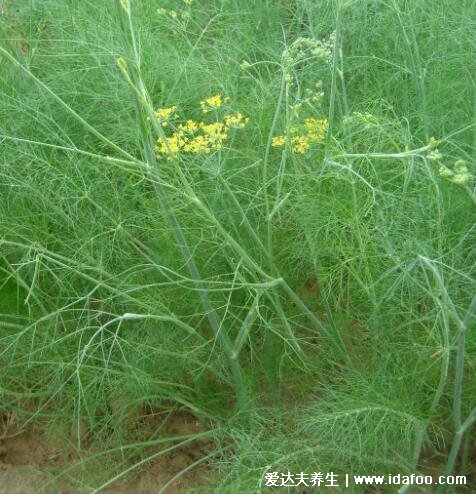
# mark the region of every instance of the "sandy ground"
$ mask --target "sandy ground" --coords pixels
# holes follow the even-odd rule
[[[75,464],[78,460],[78,456],[72,449],[68,451],[47,441],[43,433],[31,429],[24,431],[11,432],[7,435],[0,435],[0,494],[31,494],[35,493],[56,494],[87,494],[91,489],[75,486],[72,481],[57,477],[59,472]],[[194,443],[148,462],[146,466],[138,469],[101,491],[106,494],[156,494],[175,475],[204,456],[209,445],[202,441]],[[164,431],[165,436],[193,434],[200,431],[199,425],[193,417],[185,413],[178,412],[167,421]],[[200,466],[189,471],[166,489],[167,494],[183,493],[204,482],[207,472],[205,467]],[[152,450],[147,454],[154,454]],[[83,455],[88,453],[84,450]]]

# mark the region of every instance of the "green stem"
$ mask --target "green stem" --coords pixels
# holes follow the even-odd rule
[[[270,265],[272,264],[273,252],[272,220],[268,190],[268,165],[273,136],[278,120],[282,104],[284,92],[286,86],[284,69],[282,74],[280,90],[276,107],[267,142],[263,164],[263,184],[265,199],[266,222],[267,230],[267,248],[269,255]]]
[[[332,135],[334,129],[335,117],[335,106],[337,91],[338,63],[341,33],[341,0],[336,0],[335,19],[335,37],[332,58],[331,88],[329,102],[328,131],[328,136]]]
[[[466,342],[466,332],[470,321],[476,309],[476,294],[472,300],[467,312],[464,320],[461,320],[454,308],[450,313],[458,329],[458,338],[456,364],[454,389],[453,398],[453,419],[455,430],[459,430],[461,427],[462,417],[461,419],[462,409],[462,398],[464,370],[464,365]]]
[[[465,421],[461,425],[461,427],[457,430],[455,434],[450,452],[443,474],[445,476],[450,476],[454,471],[455,466],[457,457],[461,446],[462,440],[467,431],[471,428],[476,420],[476,406],[471,412]],[[436,494],[439,494],[445,492],[447,486],[441,485],[436,489]]]
[[[234,193],[224,179],[221,179],[223,185],[230,196],[234,204],[241,215],[243,224],[262,251],[265,256],[270,263],[274,279],[280,280],[280,284],[288,296],[296,305],[312,324],[317,331],[322,332],[330,337],[337,350],[343,357],[347,365],[353,366],[339,332],[334,324],[331,324],[331,331],[329,331],[313,312],[309,309],[281,275],[278,269],[272,261],[271,256],[251,225]],[[266,279],[273,279],[267,274],[261,268],[228,233],[205,206],[197,197],[198,203],[207,217],[212,221],[220,232],[248,264],[250,268],[261,274]],[[288,325],[284,324],[287,328],[288,334],[290,333]]]
[[[192,251],[189,246],[180,223],[171,206],[165,192],[158,182],[153,183],[160,209],[165,212],[166,218],[174,233],[175,239],[190,274],[195,283],[205,315],[215,336],[221,343],[230,365],[239,412],[244,413],[249,405],[249,399],[244,382],[242,370],[239,361],[233,358],[233,348],[228,336],[220,328],[220,323],[216,310],[212,307],[199,270],[195,262]],[[158,169],[157,159],[154,150],[154,139],[150,127],[148,118],[153,112],[149,96],[142,80],[139,62],[139,56],[132,23],[130,10],[123,9],[120,0],[118,0],[117,5],[125,37],[132,46],[134,64],[128,71],[132,83],[137,89],[137,106],[142,139],[145,162],[154,170]],[[125,13],[127,17],[127,23],[123,22]]]

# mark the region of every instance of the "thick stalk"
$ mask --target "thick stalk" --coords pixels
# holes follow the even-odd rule
[[[155,181],[153,183],[160,209],[165,212],[165,216],[173,231],[175,239],[190,274],[195,283],[202,306],[210,326],[215,336],[220,342],[228,359],[232,375],[234,388],[237,399],[239,410],[242,414],[249,405],[249,401],[240,364],[237,359],[233,359],[233,351],[231,343],[228,337],[220,328],[220,323],[216,310],[212,307],[199,270],[194,259],[193,253],[185,237],[182,227],[169,202],[166,194],[161,185]],[[132,83],[137,88],[137,108],[141,133],[143,150],[146,163],[154,170],[158,170],[158,164],[154,149],[154,139],[148,119],[153,110],[150,104],[150,99],[142,80],[137,45],[132,25],[130,7],[126,1],[127,8],[123,8],[125,3],[118,0],[117,4],[125,38],[133,61],[131,68],[127,70]],[[150,177],[153,178],[153,171]]]

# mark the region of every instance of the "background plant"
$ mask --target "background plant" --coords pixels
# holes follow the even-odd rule
[[[2,4],[1,102],[0,303],[2,413],[14,414],[21,428],[37,422],[50,429],[86,427],[100,453],[112,457],[111,471],[75,476],[87,488],[95,490],[151,455],[146,442],[165,439],[160,430],[140,439],[139,412],[145,406],[161,417],[184,409],[200,420],[217,453],[206,461],[213,467],[207,492],[258,492],[265,471],[409,472],[447,467],[468,474],[474,432],[461,426],[474,415],[474,337],[471,298],[474,291],[474,173],[476,138],[474,123],[474,10],[470,1],[364,2],[250,2],[246,0],[193,2],[118,2],[117,8],[103,2],[36,2]],[[226,137],[221,148],[169,160],[154,151],[157,141],[178,130],[179,120],[164,129],[154,110],[177,106],[186,120],[201,121],[204,115],[199,102],[218,94],[229,97],[226,111],[249,118],[247,125]],[[327,135],[297,149],[291,140],[310,118],[326,121]],[[113,448],[135,444],[122,459]],[[74,447],[84,451],[82,434],[76,434]],[[181,442],[168,437],[167,448]]]

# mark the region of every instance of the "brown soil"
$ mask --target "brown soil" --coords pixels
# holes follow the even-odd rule
[[[65,449],[65,443],[56,444],[41,431],[33,429],[14,432],[10,429],[6,431],[0,431],[0,494],[31,494],[35,493],[60,494],[87,494],[91,489],[75,486],[66,476],[57,478],[58,472],[74,465],[79,459],[72,446]],[[157,494],[162,487],[177,474],[210,452],[210,445],[205,441],[196,441],[157,458],[100,491],[106,494]],[[195,418],[185,412],[176,412],[167,419],[160,435],[166,437],[187,435],[200,432],[200,427]],[[204,483],[208,473],[205,466],[200,465],[187,472],[166,488],[166,494],[176,494],[183,493]],[[158,452],[158,448],[146,451],[145,456],[150,456]],[[82,457],[87,458],[88,451],[82,451]],[[142,418],[144,423],[148,421],[147,426],[151,426],[150,420]]]
[[[28,494],[36,492],[40,486],[52,480],[48,470],[49,465],[53,466],[58,460],[62,460],[63,453],[48,445],[42,434],[33,430],[13,433],[0,438],[0,494]],[[65,494],[73,491],[64,490],[60,491]]]

